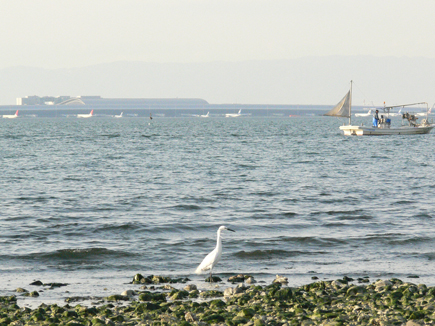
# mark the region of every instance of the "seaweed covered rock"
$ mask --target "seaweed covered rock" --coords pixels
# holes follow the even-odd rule
[[[221,297],[223,297],[223,292],[215,290],[211,290],[209,291],[205,291],[200,293],[200,297],[203,298]]]
[[[133,277],[132,284],[154,284],[175,283],[185,283],[191,280],[187,279],[189,278],[183,278],[171,279],[173,278],[157,275],[150,275],[146,277],[145,277],[141,274],[138,273]]]
[[[424,325],[435,325],[435,288],[407,283],[394,279],[361,285],[355,285],[356,281],[342,279],[334,281],[321,281],[297,287],[288,287],[281,283],[276,283],[264,286],[257,285],[245,286],[241,283],[233,289],[239,288],[243,291],[221,299],[223,292],[214,290],[201,292],[200,299],[191,301],[190,294],[199,290],[187,291],[183,289],[172,289],[170,293],[166,292],[160,287],[154,292],[149,291],[141,292],[138,297],[124,301],[123,296],[115,295],[106,298],[114,297],[113,303],[103,302],[102,306],[90,307],[78,305],[74,307],[67,305],[60,307],[56,305],[41,305],[35,309],[18,307],[16,296],[0,297],[0,325],[68,325],[72,326],[123,325],[174,325],[193,326],[226,325],[230,326],[241,325],[253,326],[316,325],[405,325],[409,326]]]
[[[107,297],[106,296],[105,300],[110,301],[128,301],[129,299],[129,297],[124,295],[111,295]]]
[[[163,293],[155,293],[147,291],[143,292],[141,292],[138,297],[139,301],[155,301],[157,302],[166,301],[166,295]]]

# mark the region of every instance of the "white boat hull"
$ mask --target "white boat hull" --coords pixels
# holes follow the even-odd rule
[[[363,136],[368,135],[404,135],[425,134],[429,133],[435,126],[435,124],[429,124],[431,125],[419,126],[404,126],[398,127],[382,128],[363,126],[354,126],[350,125],[340,126],[339,128],[343,131],[344,135],[350,136],[351,135]]]

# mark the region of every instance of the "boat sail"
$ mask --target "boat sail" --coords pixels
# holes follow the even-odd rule
[[[327,116],[331,116],[342,117],[350,118],[351,116],[351,90],[349,90],[349,91],[337,105],[331,110],[325,114],[323,115]]]
[[[351,124],[352,80],[350,83],[350,90],[335,107],[324,115],[329,116],[342,117],[349,118],[349,124],[338,127],[346,135],[398,135],[402,134],[406,135],[415,134],[428,134],[435,126],[432,120],[430,123],[426,114],[426,119],[423,119],[421,123],[417,123],[418,117],[412,114],[406,113],[402,115],[402,119],[407,121],[409,125],[402,125],[398,127],[391,127],[391,119],[389,119],[390,110],[397,107],[405,108],[405,106],[424,104],[428,104],[424,102],[393,106],[380,108],[379,110],[383,110],[386,117],[382,115],[380,120],[379,118],[379,123],[377,123],[372,126],[364,126],[362,123],[361,126],[354,126]]]

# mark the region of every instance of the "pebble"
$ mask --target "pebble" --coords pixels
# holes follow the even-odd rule
[[[135,291],[131,290],[127,290],[121,293],[122,296],[126,296],[131,297],[135,295]]]
[[[185,290],[189,292],[192,291],[197,290],[197,286],[193,284],[188,284],[190,285],[185,286],[184,289]]]
[[[249,284],[253,284],[257,283],[255,279],[253,279],[255,278],[251,276],[247,278],[246,283]]]
[[[288,279],[289,278],[278,275],[276,275],[276,277],[274,281],[273,279],[273,283],[279,283],[284,284],[288,283]]]

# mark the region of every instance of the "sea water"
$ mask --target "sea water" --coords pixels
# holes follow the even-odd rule
[[[396,277],[412,282],[435,285],[435,254],[434,203],[435,181],[435,134],[406,136],[362,137],[344,137],[339,131],[340,120],[316,116],[288,118],[156,118],[151,121],[144,118],[42,118],[0,119],[1,172],[0,177],[0,295],[12,295],[17,287],[40,291],[38,299],[19,296],[19,305],[34,306],[41,303],[63,303],[66,298],[74,296],[107,296],[138,287],[129,283],[135,274],[185,277],[205,288],[204,277],[193,273],[198,264],[216,246],[216,233],[219,226],[226,225],[237,232],[223,232],[223,256],[213,272],[225,281],[228,276],[240,273],[253,275],[257,281],[269,283],[277,274],[288,277],[290,287],[310,283],[313,276],[323,281],[344,277],[369,277],[371,281]],[[29,285],[35,279],[44,283],[61,282],[69,285],[51,290]]]

